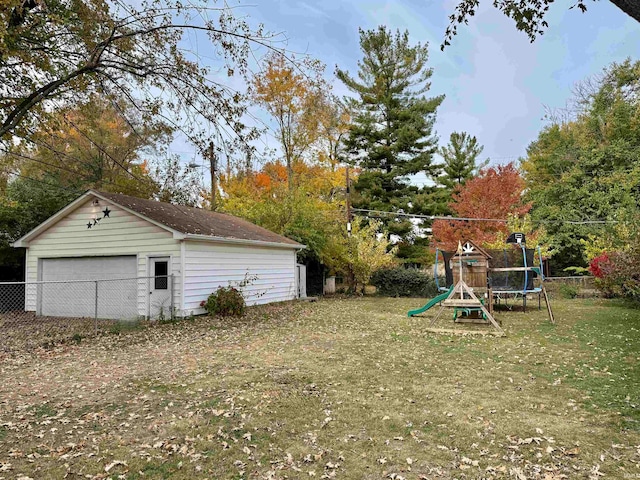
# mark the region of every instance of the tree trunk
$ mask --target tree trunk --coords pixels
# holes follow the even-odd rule
[[[348,289],[348,293],[351,294],[356,294],[357,292],[357,281],[355,276],[353,273],[349,272],[347,276]]]
[[[636,0],[609,0],[619,8],[640,23],[640,3]]]
[[[289,192],[293,191],[294,186],[293,181],[293,170],[291,162],[288,158],[287,160],[287,170],[288,188]]]

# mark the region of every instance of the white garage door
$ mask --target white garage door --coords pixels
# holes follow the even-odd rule
[[[138,299],[137,262],[135,256],[112,256],[108,257],[86,257],[41,259],[41,278],[43,282],[56,282],[40,284],[39,298],[40,314],[47,316],[95,317],[97,307],[98,318],[113,319],[132,319],[138,316]],[[96,301],[96,285],[97,287],[97,304]]]

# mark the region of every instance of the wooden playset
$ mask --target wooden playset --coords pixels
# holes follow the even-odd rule
[[[506,334],[494,316],[494,303],[507,302],[509,298],[522,298],[525,312],[527,295],[538,294],[538,308],[541,309],[541,298],[544,298],[550,321],[555,322],[551,307],[544,285],[543,261],[538,247],[539,266],[534,266],[536,250],[526,249],[524,234],[514,233],[509,236],[507,243],[514,245],[511,251],[485,250],[471,241],[459,242],[456,253],[441,252],[445,260],[445,268],[447,283],[452,287],[439,289],[446,291],[420,308],[408,312],[408,316],[413,317],[425,312],[439,303],[440,308],[430,323],[428,330],[437,332],[454,333],[492,333],[502,336]],[[474,323],[487,324],[493,327],[491,331],[438,329],[434,327],[446,308],[453,308],[453,318],[455,323]],[[441,251],[437,251],[434,273],[437,283],[438,255]],[[538,286],[534,286],[534,279],[539,279]]]

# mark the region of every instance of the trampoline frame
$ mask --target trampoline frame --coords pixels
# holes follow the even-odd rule
[[[523,309],[526,313],[526,306],[527,294],[533,293],[538,295],[538,308],[541,309],[541,295],[543,291],[543,286],[535,287],[531,289],[527,289],[527,285],[529,280],[529,272],[532,271],[536,273],[540,276],[541,282],[545,280],[541,249],[538,244],[534,250],[533,257],[533,263],[530,267],[527,262],[526,246],[523,244],[519,244],[522,252],[524,267],[514,267],[511,269],[508,267],[500,268],[500,272],[519,271],[524,271],[524,279],[523,288],[519,290],[513,289],[502,290],[491,287],[492,294],[499,304],[501,299],[505,300],[508,309],[508,297],[512,295],[515,301],[522,294],[523,302]],[[445,291],[449,289],[439,286],[438,271],[438,258],[441,253],[445,264],[445,272],[447,267],[446,265],[444,252],[436,247],[434,267],[434,277],[436,288],[440,291]],[[539,262],[539,266],[535,268],[535,258],[537,252]],[[494,269],[489,269],[489,273],[493,270]]]

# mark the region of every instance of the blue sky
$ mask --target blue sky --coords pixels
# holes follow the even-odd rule
[[[431,94],[447,96],[438,111],[435,129],[441,144],[446,144],[450,133],[454,131],[465,131],[476,136],[485,147],[483,157],[490,157],[493,163],[505,163],[525,154],[527,146],[545,124],[545,106],[552,108],[562,107],[570,96],[572,87],[576,82],[599,72],[613,61],[621,61],[628,57],[637,60],[640,46],[640,24],[606,0],[587,3],[588,12],[567,9],[573,2],[559,2],[552,4],[547,20],[549,24],[547,31],[532,44],[525,34],[516,30],[512,21],[493,8],[490,0],[482,0],[480,10],[467,27],[462,25],[451,46],[441,52],[439,48],[448,20],[456,2],[452,0],[408,0],[392,2],[359,0],[347,2],[335,0],[311,1],[272,0],[257,3],[244,9],[253,22],[262,22],[267,30],[283,32],[288,38],[286,48],[318,58],[327,65],[327,77],[334,85],[334,91],[340,95],[349,93],[333,75],[336,65],[355,74],[360,54],[358,28],[370,29],[382,25],[395,29],[408,29],[411,42],[429,42],[430,64],[433,70]]]

